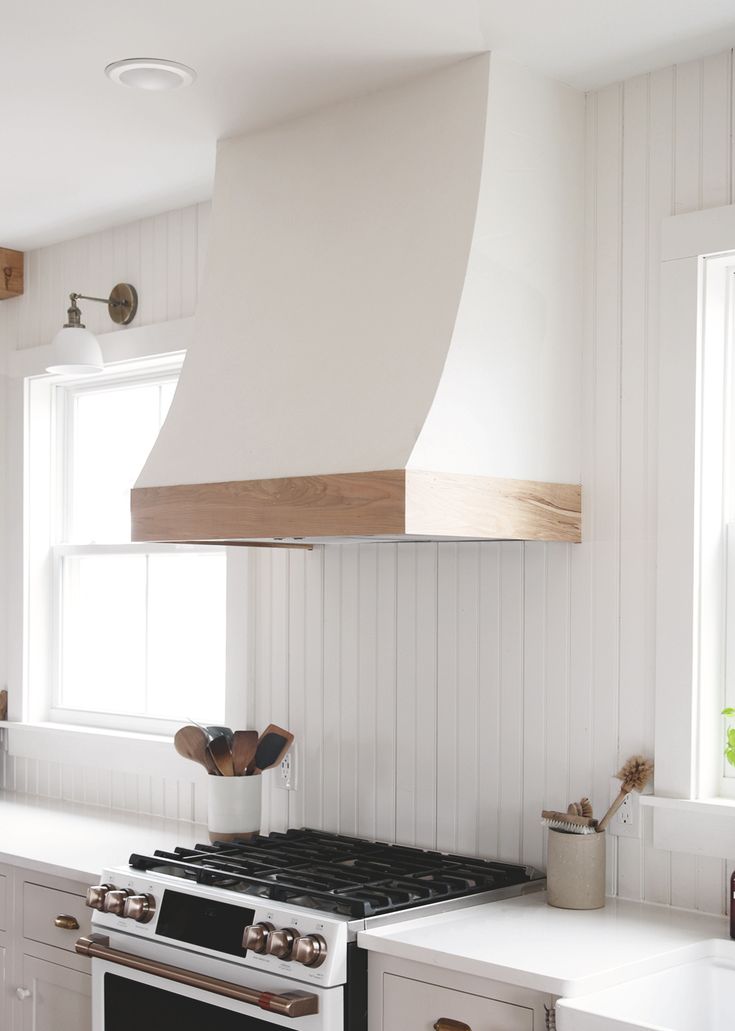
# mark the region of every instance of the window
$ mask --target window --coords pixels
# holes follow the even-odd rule
[[[720,711],[735,693],[735,571],[732,524],[735,520],[735,381],[735,205],[669,217],[663,223],[659,338],[658,421],[658,474],[655,795],[641,801],[653,809],[653,842],[656,848],[725,857],[730,853],[735,827],[735,780],[724,759],[725,727]]]
[[[91,379],[50,381],[50,426],[54,440],[49,471],[51,484],[49,533],[51,581],[50,610],[51,662],[46,720],[163,733],[192,718],[204,722],[224,722],[225,706],[226,550],[220,547],[135,544],[130,541],[129,492],[155,440],[173,398],[180,362],[120,370]],[[31,493],[31,506],[42,502],[43,494]]]

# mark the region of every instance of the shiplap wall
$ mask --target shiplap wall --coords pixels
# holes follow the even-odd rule
[[[588,98],[588,347],[587,394],[589,413],[584,430],[592,450],[585,472],[591,511],[587,530],[592,546],[590,607],[593,615],[591,649],[595,698],[600,699],[602,721],[594,739],[601,764],[609,756],[624,756],[642,745],[650,752],[653,746],[655,587],[655,565],[659,244],[661,218],[733,201],[732,127],[733,123],[732,55],[729,51],[703,60],[665,69],[607,88]],[[644,848],[631,839],[618,840],[617,887],[620,894],[719,912],[725,907],[725,872],[733,863],[653,850],[647,826]]]
[[[29,252],[25,256],[25,292],[23,297],[0,303],[0,343],[10,348],[25,348],[48,344],[64,322],[71,290],[105,298],[116,281],[128,281],[137,287],[140,305],[135,320],[136,327],[191,316],[194,312],[206,246],[210,204],[204,202]],[[90,302],[81,302],[84,323],[94,333],[105,333],[115,329],[104,306]]]
[[[732,201],[732,61],[730,52],[614,85],[588,97],[588,259],[583,446],[585,543],[580,546],[528,544],[344,545],[308,552],[253,552],[250,558],[250,680],[256,726],[272,720],[290,725],[298,735],[297,790],[289,794],[269,785],[270,826],[305,823],[333,830],[543,863],[543,841],[537,811],[589,792],[598,811],[609,801],[610,777],[622,758],[653,748],[654,682],[658,233],[662,216]],[[609,887],[625,896],[714,912],[724,912],[726,862],[654,850],[646,824],[643,840],[619,839],[609,844]],[[114,786],[106,775],[65,768],[53,778],[64,796],[187,817],[197,807],[193,792],[133,780]],[[60,286],[50,291],[55,308],[23,338],[38,344],[59,322],[55,297],[69,288],[63,266],[47,255]],[[4,771],[9,785],[50,791],[51,775],[16,762]],[[180,290],[182,272],[159,267],[159,290]],[[141,241],[141,230],[131,226],[107,236],[120,239]]]

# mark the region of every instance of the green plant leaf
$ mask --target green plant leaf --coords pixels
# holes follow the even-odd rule
[[[724,754],[728,763],[735,768],[735,748],[731,747],[725,748]]]
[[[731,717],[735,716],[735,708],[727,707],[722,710],[721,714],[727,717]]]

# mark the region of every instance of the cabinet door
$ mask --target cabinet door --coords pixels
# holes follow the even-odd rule
[[[20,1027],[23,1031],[91,1031],[91,976],[29,956],[23,956],[23,983],[19,993],[29,992],[20,1003],[21,1020]]]
[[[5,947],[0,946],[0,1029],[4,1030],[10,1027],[10,1001],[8,993],[9,989],[6,968],[7,959]]]
[[[442,1018],[455,1022],[459,1026],[464,1025],[472,1031],[533,1031],[534,1015],[532,1010],[525,1007],[441,987],[395,975],[385,975],[383,985],[383,1031],[431,1031]]]

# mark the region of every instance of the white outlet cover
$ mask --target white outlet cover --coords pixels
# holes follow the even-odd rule
[[[626,798],[623,804],[609,823],[607,829],[607,833],[614,836],[641,839],[641,808],[638,793],[632,792]],[[621,783],[617,778],[611,778],[610,787],[610,803],[619,795]]]

